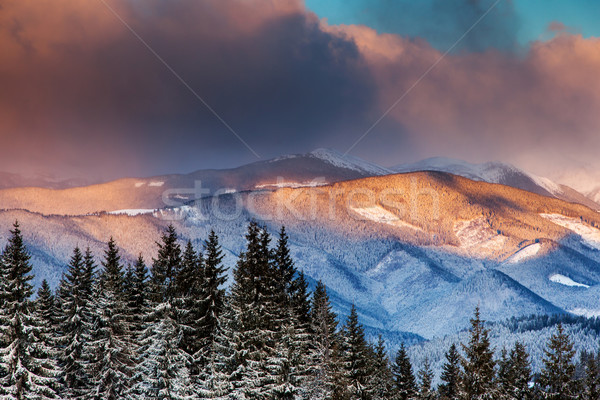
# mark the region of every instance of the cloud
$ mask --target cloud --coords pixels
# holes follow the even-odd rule
[[[514,50],[517,46],[517,38],[520,22],[511,0],[456,0],[452,1],[444,0],[337,0],[329,0],[337,5],[337,12],[343,14],[345,20],[351,20],[373,28],[379,32],[392,33],[407,37],[424,39],[443,51],[449,48],[468,31],[472,31],[456,47],[455,51],[484,51],[491,47],[504,50]]]
[[[491,50],[481,53],[465,53],[448,55],[425,77],[419,81],[422,74],[442,57],[441,52],[422,41],[414,41],[394,35],[379,35],[372,29],[360,26],[323,27],[325,29],[354,40],[369,63],[373,74],[378,78],[380,109],[385,110],[407,91],[415,82],[420,81],[391,113],[390,117],[402,124],[411,135],[420,155],[447,154],[481,161],[493,158],[516,161],[543,172],[548,165],[564,165],[575,157],[598,165],[595,152],[600,144],[600,116],[596,111],[600,105],[600,77],[597,73],[600,67],[600,38],[585,39],[578,35],[563,33],[547,41],[534,42],[525,54],[519,55]]]
[[[363,25],[330,25],[306,10],[300,0],[208,0],[200,2],[165,2],[158,0],[105,0],[143,39],[259,153],[266,157],[284,153],[305,151],[323,145],[346,149],[402,95],[419,82],[355,149],[356,154],[390,165],[411,159],[436,155],[456,156],[475,161],[498,159],[513,161],[542,172],[549,166],[566,166],[575,159],[597,165],[595,152],[600,144],[600,76],[600,39],[586,38],[563,31],[548,40],[535,42],[524,52],[510,52],[468,45],[477,51],[450,53],[424,79],[419,79],[443,54],[425,39],[378,33]],[[0,88],[0,169],[33,168],[61,172],[66,175],[93,174],[111,177],[185,171],[203,167],[234,165],[255,160],[252,155],[100,1],[76,0],[4,0],[0,17]],[[493,37],[501,37],[500,21],[487,28]],[[486,3],[467,1],[474,10]]]
[[[73,0],[16,0],[4,2],[0,20],[0,46],[3,52],[0,78],[1,96],[0,132],[6,145],[0,150],[5,168],[34,159],[40,159],[42,165],[89,169],[92,162],[112,175],[193,169],[204,165],[232,164],[232,159],[252,161],[253,156],[169,70],[99,1]],[[301,2],[266,0],[211,0],[199,2],[182,2],[106,0],[109,5],[241,136],[258,152],[264,155],[318,143],[326,133],[339,132],[367,115],[376,96],[375,85],[354,42],[322,31],[315,15],[306,13]],[[229,158],[224,163],[219,151]]]

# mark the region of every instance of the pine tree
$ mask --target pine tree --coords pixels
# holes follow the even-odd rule
[[[419,381],[419,386],[417,399],[421,400],[431,400],[435,399],[435,394],[433,390],[432,391],[433,373],[428,358],[425,358],[422,366],[418,373]]]
[[[275,353],[270,359],[274,365],[273,373],[276,377],[275,385],[273,389],[276,398],[292,398],[300,396],[308,376],[308,367],[304,355],[309,351],[310,333],[310,305],[307,292],[307,284],[302,273],[298,273],[290,254],[287,234],[283,226],[273,253],[273,280],[274,294],[273,309],[272,314],[276,321],[276,346]]]
[[[204,313],[204,293],[202,289],[204,282],[204,268],[201,254],[197,254],[191,242],[192,241],[188,241],[182,256],[180,268],[176,276],[176,283],[177,289],[173,304],[178,319],[178,323],[182,328],[183,335],[180,345],[185,352],[191,356],[198,353],[202,347],[203,341],[201,321]],[[199,359],[191,367],[190,373],[195,377],[198,373],[203,361]]]
[[[148,319],[149,321],[143,333],[134,378],[135,384],[131,391],[131,398],[142,400],[179,400],[192,399],[194,394],[188,368],[190,359],[185,352],[180,348],[181,332],[176,321],[173,317],[174,313],[171,309],[171,302],[164,301],[155,306]]]
[[[225,297],[222,310],[217,321],[217,325],[212,342],[207,350],[208,356],[200,378],[198,384],[198,396],[201,398],[215,400],[223,400],[231,398],[233,386],[230,379],[237,365],[235,357],[234,345],[236,338],[234,314]]]
[[[176,283],[176,278],[181,268],[181,248],[177,241],[177,234],[173,225],[169,225],[166,232],[161,236],[161,242],[157,243],[158,247],[158,257],[153,261],[150,285],[153,301],[158,304],[166,300],[171,301],[176,295],[177,288]]]
[[[203,273],[204,277],[198,285],[199,289],[200,302],[195,313],[198,317],[199,347],[193,356],[196,363],[202,367],[201,385],[210,391],[215,390],[219,393],[223,391],[222,385],[216,382],[214,374],[224,374],[222,355],[217,352],[228,351],[222,347],[225,345],[222,318],[225,305],[225,291],[222,287],[226,281],[226,268],[222,265],[223,253],[216,234],[212,229],[204,245],[204,266]]]
[[[381,400],[390,399],[394,390],[394,379],[390,368],[389,361],[385,347],[385,343],[381,335],[380,335],[374,350],[374,355],[372,368],[373,372],[370,381],[369,379],[370,392],[373,400]]]
[[[504,347],[501,351],[501,358],[497,361],[498,371],[496,377],[496,381],[499,394],[499,399],[506,400],[510,399],[510,385],[513,378],[512,376],[511,365],[507,350]]]
[[[573,359],[575,352],[573,345],[560,323],[557,328],[557,333],[552,335],[545,351],[545,356],[543,360],[544,366],[538,381],[544,398],[554,400],[567,400],[576,398],[578,394],[578,383],[575,377],[575,366]]]
[[[45,346],[54,347],[58,330],[57,323],[57,318],[58,318],[55,299],[51,289],[47,281],[44,279],[38,291],[37,298],[35,302],[35,309],[38,316],[43,325],[42,327]]]
[[[126,280],[126,291],[128,310],[133,337],[138,337],[141,333],[143,325],[143,316],[146,314],[148,305],[148,295],[147,268],[144,260],[140,253],[133,267],[134,268],[129,268]]]
[[[58,359],[62,372],[60,381],[63,388],[62,397],[75,399],[85,397],[91,389],[91,377],[88,366],[91,361],[92,352],[91,347],[92,338],[94,305],[92,296],[94,276],[94,264],[92,256],[88,249],[84,258],[79,248],[75,248],[67,270],[61,281],[58,292],[58,303],[59,315],[58,319],[59,335],[57,340],[58,346]]]
[[[274,395],[272,391],[277,383],[276,379],[278,367],[274,358],[276,354],[275,345],[277,337],[278,321],[277,295],[272,253],[269,247],[270,238],[265,228],[260,227],[254,221],[249,224],[246,236],[246,250],[240,255],[234,274],[235,281],[231,293],[231,305],[234,316],[236,337],[235,342],[235,358],[238,366],[232,377],[234,384],[233,397],[245,396],[257,398],[267,398]]]
[[[351,399],[368,399],[368,387],[367,385],[369,377],[367,359],[368,361],[368,350],[363,328],[358,321],[358,315],[355,307],[353,305],[351,311],[345,326],[342,331],[342,356],[343,368],[348,385]]]
[[[477,306],[473,320],[471,318],[470,340],[468,345],[462,345],[466,355],[462,362],[464,373],[462,383],[462,396],[464,400],[476,400],[493,399],[496,395],[496,388],[494,384],[495,374],[495,362],[493,358],[494,352],[490,347],[489,336],[489,332],[484,326],[484,321],[481,320],[479,308]]]
[[[337,317],[332,308],[325,286],[319,280],[313,294],[310,318],[311,320],[311,326],[312,340],[310,346],[311,351],[310,354],[309,366],[310,378],[306,385],[310,399],[323,399],[341,396],[334,396],[334,392],[340,392],[341,388],[335,384],[339,381],[341,364],[339,358],[339,339],[337,333]],[[343,388],[345,392],[345,384]]]
[[[30,283],[33,278],[31,271],[30,256],[25,246],[18,222],[15,222],[11,231],[11,236],[0,260],[1,282],[0,335],[0,368],[2,372],[0,379],[2,394],[4,398],[20,399],[50,399],[57,398],[55,380],[57,373],[55,365],[51,357],[51,349],[45,345],[42,326],[43,322],[35,312],[34,307],[30,299],[34,289]]]
[[[442,368],[442,373],[440,377],[442,382],[438,389],[440,396],[443,400],[458,400],[459,398],[461,379],[461,358],[459,353],[455,344],[452,344],[448,351],[445,355],[446,361]]]
[[[510,357],[508,360],[507,377],[503,392],[504,392],[508,399],[515,400],[529,400],[532,396],[532,392],[529,385],[532,377],[532,373],[528,355],[525,347],[521,342],[516,342],[510,353]]]
[[[416,398],[417,391],[417,387],[410,360],[406,352],[406,349],[403,342],[397,353],[394,363],[392,366],[392,372],[394,376],[396,387],[396,396],[398,400],[410,400]]]
[[[122,263],[115,241],[111,238],[108,243],[104,258],[102,263],[103,269],[98,281],[97,292],[96,323],[93,346],[94,351],[91,369],[94,389],[91,398],[101,400],[116,400],[125,397],[128,392],[132,375],[133,361],[133,342],[125,313],[126,307],[126,299],[124,289],[124,280]]]
[[[582,397],[583,400],[600,400],[600,372],[597,358],[592,355],[588,357],[585,368],[585,388]]]

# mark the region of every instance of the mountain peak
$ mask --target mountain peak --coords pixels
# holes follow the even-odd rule
[[[337,167],[348,169],[367,174],[368,175],[387,175],[395,172],[380,166],[376,164],[351,155],[342,153],[334,149],[328,148],[318,148],[307,154],[309,156],[319,159]]]

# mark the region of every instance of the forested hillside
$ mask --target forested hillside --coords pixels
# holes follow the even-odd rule
[[[413,346],[408,352],[403,343],[391,357],[383,339],[369,342],[353,306],[347,319],[341,322],[333,311],[326,287],[320,281],[312,294],[302,272],[296,269],[284,227],[274,240],[264,227],[252,221],[247,228],[244,251],[238,256],[230,289],[225,291],[226,271],[218,236],[212,231],[199,249],[190,242],[181,243],[173,226],[169,226],[157,244],[156,255],[151,261],[140,256],[134,264],[124,265],[117,242],[111,238],[98,260],[89,249],[74,248],[67,270],[54,292],[45,281],[34,296],[30,258],[17,222],[0,259],[0,390],[3,398],[28,399],[379,399],[459,399],[596,398],[599,388],[599,359],[585,351],[579,363],[572,340],[560,322],[546,342],[539,369],[533,370],[527,346],[518,341],[510,348],[495,353],[490,342],[490,333],[477,308],[461,344],[453,343],[448,349],[439,375],[435,373],[425,347]],[[512,320],[503,326],[512,331],[535,331],[550,325],[548,319]],[[419,357],[419,370],[415,371],[412,364]],[[598,331],[596,323],[587,327]]]

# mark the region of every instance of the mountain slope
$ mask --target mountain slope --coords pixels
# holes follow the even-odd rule
[[[439,157],[434,157],[410,164],[402,164],[389,168],[396,172],[435,171],[440,171],[462,176],[472,180],[501,184],[528,191],[545,196],[553,197],[570,202],[582,204],[594,209],[600,209],[600,204],[571,188],[565,185],[556,183],[547,178],[540,177],[526,172],[506,163],[490,162],[479,164],[473,164],[461,160]]]
[[[236,168],[220,170],[201,170],[188,174],[178,174],[159,176],[148,178],[127,178],[95,185],[59,190],[35,187],[16,188],[0,190],[0,209],[23,209],[44,214],[81,215],[99,212],[125,212],[129,210],[148,211],[169,206],[178,206],[190,201],[220,191],[238,191],[268,188],[287,187],[316,186],[328,183],[390,173],[391,171],[351,156],[341,154],[333,150],[318,149],[310,153],[285,156],[270,160],[253,163]]]
[[[148,261],[156,254],[155,242],[167,224],[173,223],[181,237],[199,246],[211,228],[220,236],[226,253],[226,264],[233,268],[237,254],[244,249],[243,238],[248,220],[261,220],[273,234],[284,224],[290,233],[292,255],[311,283],[322,280],[331,292],[335,311],[345,316],[353,303],[357,306],[362,322],[372,329],[384,332],[410,332],[428,338],[461,330],[472,311],[474,297],[480,300],[484,317],[490,319],[535,313],[560,313],[566,308],[589,308],[590,295],[600,288],[598,276],[577,269],[577,258],[558,257],[568,251],[577,252],[591,264],[600,262],[600,251],[590,244],[600,232],[600,215],[585,207],[502,185],[479,182],[442,172],[418,172],[364,178],[319,186],[263,188],[203,198],[184,206],[163,209],[135,216],[102,213],[78,216],[48,215],[20,210],[0,210],[0,242],[6,240],[11,223],[16,219],[21,222],[27,243],[32,252],[37,284],[43,277],[56,285],[74,246],[90,246],[95,254],[101,255],[106,241],[112,235],[123,248],[124,259],[131,263],[140,252]],[[540,256],[552,257],[558,251],[556,259],[565,265],[557,273],[588,286],[588,292],[572,290],[570,303],[562,303],[545,289],[546,272],[538,273],[538,264],[527,264]],[[510,262],[518,272],[523,265],[523,275],[515,274],[505,265]],[[535,251],[538,243],[560,244]]]

